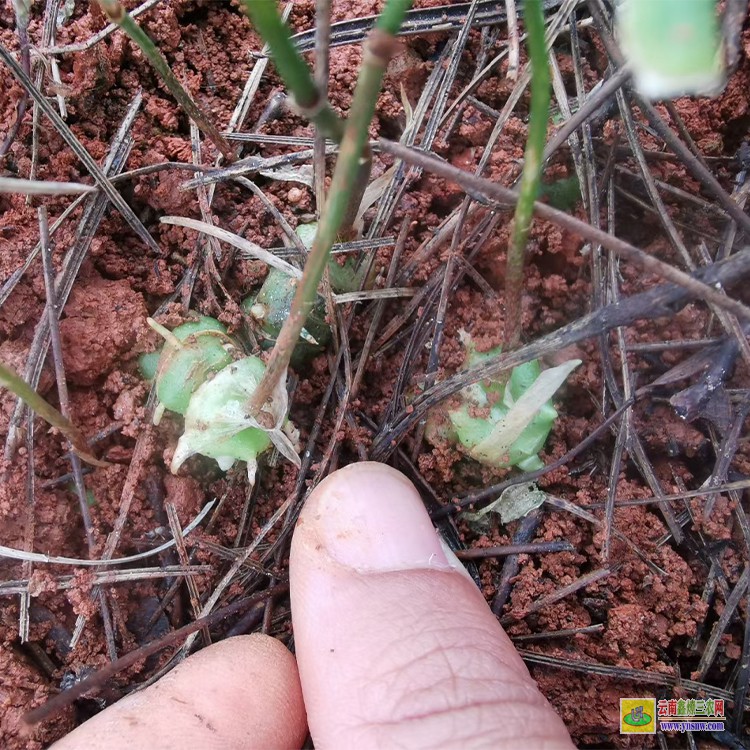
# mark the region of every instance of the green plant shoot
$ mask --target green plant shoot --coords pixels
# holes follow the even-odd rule
[[[617,29],[623,51],[633,69],[635,86],[643,96],[653,99],[662,99],[688,95],[716,95],[723,88],[726,76],[723,44],[715,0],[621,0],[617,15]]]
[[[185,415],[192,393],[213,373],[217,372],[232,362],[231,351],[234,347],[231,339],[227,336],[226,329],[219,321],[202,315],[198,320],[185,323],[170,331],[149,318],[148,323],[166,340],[160,353],[151,353],[140,356],[140,369],[145,378],[156,380],[156,390],[159,403],[154,415],[154,423],[158,424],[165,409]],[[158,358],[155,367],[154,358]]]
[[[274,345],[285,321],[289,317],[298,280],[284,272],[272,267],[258,293],[246,297],[240,305],[253,323],[254,331],[265,349]],[[300,334],[300,340],[296,346],[291,361],[292,366],[300,366],[316,354],[320,353],[331,338],[331,329],[325,319],[326,315],[323,301],[320,297],[312,309]],[[363,275],[364,268],[357,269],[353,259],[349,259],[341,266],[334,257],[328,260],[328,270],[331,287],[336,292],[358,291]],[[313,244],[318,225],[317,222],[298,225],[296,232],[308,250]]]
[[[237,460],[246,462],[249,482],[254,483],[258,456],[273,445],[289,460],[297,466],[301,464],[297,451],[298,434],[286,417],[288,404],[285,385],[276,389],[268,407],[256,419],[247,415],[244,405],[259,383],[265,370],[265,365],[258,357],[248,356],[229,365],[201,385],[191,396],[185,416],[185,432],[178,440],[171,467],[173,474],[192,455],[199,454],[215,459],[222,470],[228,470]]]
[[[328,262],[330,251],[349,214],[353,222],[356,212],[350,211],[352,194],[362,187],[362,164],[366,163],[365,148],[368,138],[368,129],[373,117],[383,76],[396,42],[395,37],[411,0],[388,0],[366,44],[364,57],[344,131],[328,197],[302,279],[298,283],[290,312],[281,330],[268,362],[267,371],[246,408],[250,414],[258,413],[280,381],[285,380],[288,366],[308,315],[314,306],[318,287]]]
[[[291,462],[300,465],[296,450],[297,431],[286,418],[288,404],[286,390],[277,388],[267,408],[255,418],[246,415],[240,405],[252,395],[263,375],[266,366],[259,358],[252,356],[235,359],[241,351],[219,321],[211,317],[201,316],[170,331],[151,319],[148,323],[166,340],[162,350],[142,355],[138,362],[145,379],[154,380],[159,403],[154,416],[154,423],[158,425],[165,409],[185,416],[185,430],[178,443],[170,469],[175,473],[190,456],[198,454],[215,459],[223,470],[230,468],[235,461],[246,461],[249,481],[254,482],[258,457],[274,445]]]
[[[558,415],[550,400],[572,371],[581,364],[581,360],[572,360],[556,367],[542,371],[538,361],[534,360],[514,368],[507,382],[476,383],[461,391],[461,403],[453,408],[435,410],[428,423],[427,436],[433,444],[446,439],[461,445],[468,455],[482,464],[496,468],[517,467],[524,471],[533,471],[543,467],[543,463],[537,454],[543,447]],[[500,353],[498,348],[483,354],[476,353],[468,335],[463,332],[462,339],[467,350],[466,368]]]
[[[264,348],[270,348],[274,344],[291,309],[297,281],[284,273],[275,269],[270,269],[267,277],[257,295],[252,295],[244,299],[241,304],[244,311],[254,323],[255,332]],[[309,315],[300,335],[300,340],[295,349],[291,361],[294,366],[302,364],[311,356],[320,352],[330,339],[331,330],[325,321],[325,311],[317,304]]]

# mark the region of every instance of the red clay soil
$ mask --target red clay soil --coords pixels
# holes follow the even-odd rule
[[[163,214],[201,218],[196,192],[178,189],[187,173],[169,169],[121,182],[120,191],[163,251],[155,259],[114,210],[106,212],[73,288],[60,325],[73,419],[109,466],[86,473],[96,557],[115,524],[131,462],[137,461],[130,513],[116,555],[147,550],[169,535],[163,509],[171,501],[185,526],[210,499],[223,498],[222,510],[208,531],[200,527],[188,538],[197,563],[212,567],[194,579],[199,593],[209,593],[226,568],[217,548],[233,546],[246,498],[241,469],[224,476],[210,461],[193,460],[177,478],[167,468],[181,426],[171,418],[152,428],[145,405],[149,389],[137,372],[136,357],[159,343],[144,321],[175,291],[177,300],[159,320],[170,327],[184,319],[179,286],[186,268],[199,267],[191,307],[220,318],[241,333],[240,300],[259,286],[266,267],[224,250],[212,269],[202,263],[194,231],[158,223]],[[701,600],[709,569],[704,558],[672,543],[657,544],[668,528],[651,504],[616,507],[613,523],[643,552],[651,567],[617,539],[605,561],[603,528],[562,510],[544,512],[535,541],[567,540],[576,551],[522,557],[503,616],[511,636],[599,625],[599,630],[565,638],[519,640],[519,646],[544,655],[689,678],[725,599]],[[93,574],[76,568],[68,588],[59,591],[57,578],[72,568],[26,564],[0,558],[0,581],[31,580],[29,643],[19,642],[19,596],[5,594],[0,612],[0,745],[9,750],[43,748],[100,706],[88,699],[24,735],[20,717],[58,691],[62,681],[83,677],[110,659],[99,609],[92,598]],[[139,51],[117,32],[90,49],[60,56],[61,85],[44,78],[44,91],[64,94],[71,130],[100,163],[129,103],[142,86],[144,105],[134,124],[127,169],[192,159],[188,123]],[[140,17],[182,81],[219,123],[227,123],[252,65],[248,54],[263,46],[235,4],[171,0]],[[34,502],[28,500],[30,460],[23,443],[0,467],[0,543],[75,558],[90,556],[62,437],[37,419],[33,450]],[[590,266],[580,238],[539,221],[533,227],[524,301],[525,339],[530,340],[587,313],[591,299]],[[654,747],[653,736],[632,741],[618,734],[620,697],[680,695],[672,688],[543,666],[530,669],[581,747]],[[705,422],[682,422],[665,399],[647,398],[634,409],[631,426],[641,438],[665,495],[698,487],[712,469],[711,433]],[[731,190],[734,154],[749,123],[750,65],[745,56],[725,93],[715,101],[680,101],[675,104],[697,144],[724,185]],[[561,416],[541,457],[549,464],[575,446],[601,423],[602,374],[598,341],[587,341],[554,356],[559,360],[580,357],[584,362],[559,395]],[[193,618],[187,596],[179,595],[148,633],[145,625],[169,586],[162,579],[113,584],[107,589],[117,651],[121,655]],[[501,344],[502,308],[496,293],[465,279],[450,300],[438,377],[450,376],[464,361],[458,330],[469,330],[480,351]],[[339,427],[339,465],[355,460],[373,438],[360,414],[378,422],[390,404],[405,351],[401,344],[375,352],[353,407],[353,419]],[[387,76],[370,135],[398,136],[405,123],[400,86],[414,105],[445,36],[435,34],[405,42]],[[589,452],[540,479],[542,489],[602,518],[615,435],[607,434]],[[37,258],[0,309],[0,360],[22,371],[45,301],[42,270]],[[509,472],[482,468],[451,447],[424,444],[417,452],[416,466],[445,504],[503,479]],[[407,190],[390,231],[408,214],[413,220],[403,263],[464,198],[458,187],[427,174]],[[283,245],[283,232],[258,200],[230,182],[217,188],[211,209],[216,224],[267,247]],[[36,205],[19,195],[0,195],[0,283],[22,265],[39,238]],[[689,533],[722,550],[721,568],[731,591],[745,566],[730,499],[722,494],[708,523],[696,521]],[[473,172],[494,123],[470,106],[447,146],[439,137],[434,150],[455,165]],[[709,313],[693,305],[672,318],[630,326],[626,332],[629,345],[706,336]],[[38,139],[38,180],[89,181],[82,167],[56,131],[43,120]],[[296,471],[282,460],[261,468],[248,542],[295,487]],[[306,440],[330,374],[324,354],[299,373],[291,415]],[[523,102],[496,145],[487,174],[505,185],[518,176],[526,131]],[[667,261],[675,259],[654,217],[623,199],[617,231]],[[262,188],[293,226],[314,211],[314,192],[300,185],[267,181]],[[346,112],[361,54],[356,45],[331,51],[331,102]],[[480,252],[474,267],[494,291],[502,289],[508,226],[502,224]],[[106,24],[95,3],[77,3],[73,17],[58,30],[57,44],[82,43]],[[722,638],[706,684],[723,686],[740,657],[743,632],[733,623]],[[679,350],[627,356],[637,385],[648,383],[686,356]],[[28,178],[32,156],[31,116],[28,112],[0,171]],[[157,673],[163,659],[155,657],[120,674],[101,698],[108,703]],[[673,199],[668,211],[697,237],[717,234],[715,216]],[[510,543],[518,522],[479,533],[459,517],[459,530],[467,548]],[[618,501],[650,498],[652,493],[631,461],[624,459],[615,490]],[[0,77],[0,139],[9,131],[22,90],[6,71]],[[611,572],[585,588],[528,615],[531,603],[607,565]],[[696,195],[700,188],[678,163],[653,160],[653,176]],[[500,109],[513,85],[501,71],[481,85],[475,95],[487,106]],[[287,110],[265,126],[265,133],[309,137],[312,129]],[[250,130],[280,84],[270,66],[245,122]],[[622,296],[646,290],[659,280],[622,263]],[[377,12],[377,0],[334,1],[334,21]],[[78,209],[54,236],[54,259],[58,267],[75,238]],[[502,559],[483,561],[478,570],[488,602],[496,596]],[[410,283],[418,288],[443,267],[449,245],[421,264]],[[597,80],[607,63],[592,36],[588,48],[587,87]],[[299,30],[313,26],[314,1],[294,2],[290,23]],[[474,31],[453,95],[471,79],[479,37]],[[18,50],[9,4],[0,9],[0,43]],[[0,393],[0,440],[6,437],[15,399]],[[51,357],[44,368],[39,390],[58,404]],[[551,181],[572,174],[567,151],[555,159],[546,176]],[[749,444],[742,440],[731,471],[750,474]],[[353,351],[361,348],[370,319],[356,318],[350,336]],[[43,199],[53,220],[71,203],[68,196]],[[571,58],[563,46],[557,54],[564,78],[573,91]],[[42,4],[36,3],[29,29],[33,44],[40,40]],[[317,443],[322,452],[337,428],[329,413]],[[391,260],[392,246],[378,251],[376,265],[383,276]],[[617,137],[619,119],[604,126],[602,149]],[[747,369],[740,363],[729,387],[747,387]],[[76,647],[67,646],[80,614],[87,618]],[[385,323],[402,313],[407,302],[388,305]],[[288,637],[288,616],[275,623],[271,632]],[[287,146],[263,145],[264,156],[286,153]],[[644,147],[663,151],[662,144],[644,134]],[[611,337],[611,357],[619,374],[619,351]],[[173,564],[171,554],[143,565]],[[623,188],[634,190],[635,181],[622,176]],[[375,176],[391,164],[377,159]],[[206,142],[204,164],[215,155]],[[698,518],[702,500],[689,503]]]

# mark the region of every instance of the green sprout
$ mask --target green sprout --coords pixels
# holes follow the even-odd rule
[[[296,287],[296,280],[276,269],[271,268],[259,292],[244,299],[241,304],[243,310],[255,324],[255,331],[263,348],[269,348],[274,345],[285,321],[290,313]],[[331,329],[325,321],[325,311],[319,302],[312,310],[300,334],[300,340],[294,350],[291,363],[298,366],[314,355],[320,352],[331,338]]]
[[[617,28],[622,48],[633,70],[635,86],[643,96],[653,99],[671,98],[683,95],[716,95],[723,88],[725,81],[724,50],[715,0],[622,0],[617,13]]]
[[[98,501],[97,501],[95,493],[91,489],[84,487],[85,492],[84,493],[86,505],[87,507],[91,508],[96,506]],[[77,493],[77,488],[75,482],[72,481],[66,484],[66,488],[70,493],[75,494]]]
[[[240,306],[254,324],[254,330],[264,350],[274,345],[286,320],[290,314],[298,280],[287,273],[272,267],[258,293],[245,297]],[[300,366],[322,350],[331,338],[331,328],[326,322],[326,313],[323,298],[318,298],[310,313],[300,334],[300,339],[295,347],[291,361],[292,366]],[[336,292],[347,292],[359,290],[365,268],[356,268],[355,260],[349,259],[341,266],[333,257],[328,260],[328,271],[331,288]],[[312,247],[318,226],[317,222],[298,225],[296,232],[302,242],[308,249]]]
[[[159,403],[154,416],[154,423],[158,424],[165,409],[184,415],[187,410],[191,395],[211,374],[217,372],[232,362],[231,351],[234,347],[223,325],[213,318],[202,316],[197,320],[187,322],[170,331],[149,318],[149,325],[166,340],[161,352],[142,355],[139,364],[144,378],[156,380],[156,390]]]
[[[384,72],[396,44],[395,38],[411,0],[387,0],[382,12],[368,39],[349,114],[341,135],[339,153],[333,175],[330,189],[311,251],[308,256],[303,277],[297,285],[290,312],[283,325],[269,359],[266,373],[247,405],[247,412],[257,415],[280,381],[285,381],[288,366],[308,317],[314,307],[320,281],[327,266],[331,249],[339,234],[346,231],[356,218],[356,213],[369,173],[368,130],[374,114]],[[290,45],[267,38],[272,52],[280,71],[283,57],[299,54]],[[269,15],[277,12],[274,4],[266,0],[245,0],[246,9],[256,25],[259,21],[253,10],[260,8]],[[300,99],[298,91],[291,89],[299,105]],[[293,84],[291,79],[286,81],[290,88]],[[316,106],[325,106],[321,100]],[[269,33],[260,28],[262,35]],[[284,28],[284,34],[288,35],[288,29]]]
[[[275,275],[270,276],[268,287],[244,308],[257,319],[266,321],[269,337],[275,341],[267,367],[258,384],[249,391],[243,410],[249,418],[260,418],[286,379],[287,368],[301,337],[320,343],[305,327],[306,320],[315,310],[319,284],[328,265],[331,249],[338,236],[348,236],[352,231],[370,174],[371,151],[368,145],[368,129],[373,116],[385,69],[396,45],[395,37],[412,0],[388,0],[367,42],[348,119],[343,121],[320,92],[308,67],[292,42],[290,30],[281,19],[275,0],[243,0],[245,11],[265,41],[298,109],[316,125],[321,133],[341,146],[331,186],[301,279],[294,287],[291,303],[287,305],[289,288],[285,288],[286,281]],[[155,416],[157,422],[169,402],[162,399],[162,394],[177,401],[177,410],[188,414],[193,396],[208,382],[201,384],[215,367],[214,363],[201,359],[200,352],[204,344],[182,342],[167,331],[161,331],[171,348],[160,357],[156,378],[160,404]],[[185,93],[151,40],[135,23],[118,0],[98,0],[110,18],[136,41],[178,98]],[[276,332],[277,320],[267,310],[270,301],[284,311],[283,323]],[[201,113],[191,100],[182,104],[200,127]],[[153,356],[141,361],[144,368],[153,370]],[[170,379],[173,369],[175,384]]]
[[[544,466],[538,454],[543,447],[558,415],[550,399],[573,370],[581,364],[581,360],[572,360],[553,368],[542,370],[537,359],[515,367],[506,383],[494,381],[473,384],[462,391],[460,405],[434,411],[428,423],[427,437],[435,444],[445,440],[461,445],[468,455],[482,464],[496,468],[517,467],[523,471],[534,471]],[[467,350],[465,366],[469,367],[499,354],[500,348],[481,354],[476,352],[468,334],[461,332],[462,341]]]
[[[296,466],[300,465],[297,449],[298,436],[292,424],[286,418],[288,403],[285,385],[276,389],[266,409],[255,418],[247,415],[244,405],[256,388],[265,371],[265,365],[258,357],[248,356],[230,364],[200,386],[191,396],[185,416],[185,431],[178,441],[170,469],[174,474],[191,455],[198,454],[215,459],[222,470],[228,470],[237,460],[246,462],[249,481],[254,484],[258,456],[273,446]]]
[[[526,248],[533,217],[534,205],[539,193],[543,163],[543,158],[549,111],[551,81],[547,58],[544,28],[544,14],[541,0],[525,0],[524,5],[524,20],[527,32],[527,42],[531,67],[531,85],[529,125],[522,172],[508,250],[505,291],[505,347],[513,350],[518,344],[521,337],[523,280],[526,256]]]
[[[154,380],[159,403],[154,416],[154,423],[159,424],[165,409],[185,416],[185,430],[178,442],[171,467],[174,474],[191,455],[199,454],[216,460],[222,470],[227,470],[237,461],[246,461],[249,480],[254,483],[258,456],[273,446],[296,465],[300,465],[295,446],[297,432],[286,418],[288,405],[286,390],[277,388],[268,405],[256,418],[246,415],[243,404],[252,394],[264,374],[265,365],[258,357],[250,356],[234,359],[240,350],[220,322],[213,318],[201,316],[170,331],[151,319],[149,323],[166,341],[161,350],[140,356],[139,365],[144,378]]]

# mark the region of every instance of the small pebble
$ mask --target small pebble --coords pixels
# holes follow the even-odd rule
[[[304,192],[301,188],[293,187],[288,191],[287,198],[288,202],[293,204],[297,204],[301,202],[304,197]]]

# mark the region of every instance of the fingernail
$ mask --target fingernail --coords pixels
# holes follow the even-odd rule
[[[361,572],[379,572],[431,568],[447,570],[453,567],[446,556],[440,539],[413,484],[401,473],[383,464],[363,462],[340,469],[328,477],[315,491],[308,502],[303,523],[316,525],[317,536],[325,547],[328,555],[340,564]]]
[[[440,541],[449,566],[454,570],[458,571],[474,584],[476,583],[463,563],[458,558],[449,545],[441,535],[440,537]]]

